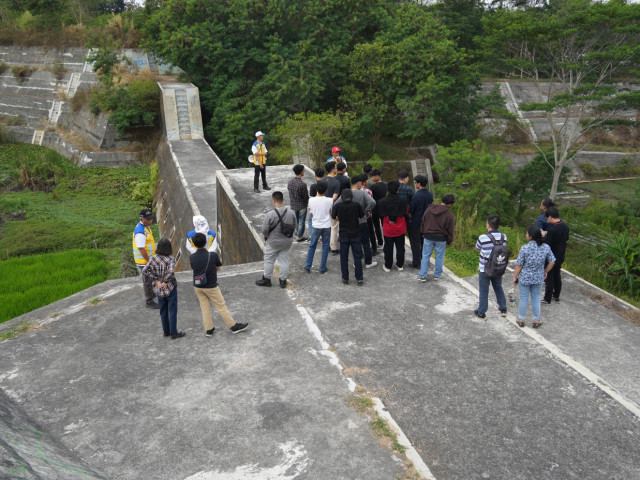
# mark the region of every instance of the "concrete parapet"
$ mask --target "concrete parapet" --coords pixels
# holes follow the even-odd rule
[[[78,479],[93,480],[106,478],[94,472],[83,462],[75,457],[71,452],[56,439],[47,433],[21,410],[11,399],[0,389],[0,459],[0,478],[11,479],[40,480],[73,480]]]

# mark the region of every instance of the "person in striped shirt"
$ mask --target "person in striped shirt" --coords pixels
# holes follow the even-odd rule
[[[494,277],[490,278],[485,275],[485,265],[494,247],[494,244],[489,237],[490,234],[497,242],[503,239],[505,249],[507,244],[507,236],[499,231],[500,219],[498,215],[493,214],[488,216],[486,225],[487,233],[480,235],[476,243],[476,249],[479,253],[479,271],[478,275],[479,281],[479,306],[473,313],[480,318],[486,318],[486,312],[488,308],[488,299],[489,285],[491,284],[493,288],[501,315],[506,316],[507,311],[505,294],[502,285],[502,276]]]

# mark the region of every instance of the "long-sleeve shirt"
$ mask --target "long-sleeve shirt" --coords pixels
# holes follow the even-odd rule
[[[142,274],[152,279],[154,292],[160,297],[166,297],[170,295],[172,291],[176,288],[177,284],[175,277],[175,259],[170,256],[165,256],[155,254],[157,255],[152,256],[142,272]]]
[[[287,188],[289,193],[290,204],[292,209],[297,211],[298,210],[306,209],[308,205],[309,195],[307,185],[301,178],[295,177],[288,182]]]

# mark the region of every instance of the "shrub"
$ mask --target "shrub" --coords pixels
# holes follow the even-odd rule
[[[65,68],[63,62],[59,60],[56,60],[52,66],[48,66],[47,65],[46,70],[50,72],[55,76],[57,80],[62,80],[64,76],[64,75],[68,70],[69,69]]]
[[[9,68],[9,65],[3,62],[0,62],[0,75],[4,74]]]
[[[35,69],[29,66],[23,66],[15,66],[11,68],[11,72],[19,83],[23,83],[27,78],[29,78]]]

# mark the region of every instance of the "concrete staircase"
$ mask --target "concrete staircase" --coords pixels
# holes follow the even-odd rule
[[[178,127],[180,138],[185,138],[191,135],[191,122],[189,112],[188,98],[187,97],[186,89],[175,89],[175,95],[176,107],[178,123]]]

